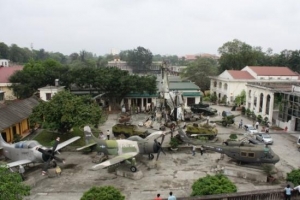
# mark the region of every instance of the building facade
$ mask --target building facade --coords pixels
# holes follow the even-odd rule
[[[16,100],[11,103],[0,108],[0,131],[3,138],[8,142],[13,142],[14,138],[15,135],[19,135],[22,137],[30,132],[30,123],[28,119],[31,113],[32,113],[32,109],[39,104],[38,98],[32,97],[27,99],[21,100]]]
[[[4,93],[3,96],[4,96],[4,100],[12,100],[16,99],[16,97],[13,92],[11,88],[9,87],[13,84],[11,82],[10,84],[9,77],[12,75],[16,72],[23,69],[23,66],[8,67],[4,67],[0,66],[0,93]]]
[[[211,94],[215,94],[220,100],[225,96],[229,104],[233,104],[236,97],[244,90],[246,94],[245,108],[252,110],[255,115],[261,115],[263,118],[267,116],[271,123],[272,122],[275,123],[278,116],[278,112],[274,114],[274,104],[275,94],[279,93],[280,90],[284,88],[288,85],[290,85],[286,87],[291,87],[292,84],[296,84],[300,82],[298,79],[299,75],[286,67],[258,66],[247,66],[241,70],[226,70],[217,77],[211,77],[211,83],[210,90]]]

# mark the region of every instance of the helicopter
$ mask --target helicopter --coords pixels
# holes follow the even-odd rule
[[[194,139],[189,138],[184,131],[180,128],[179,127],[178,131],[180,139],[184,142],[189,144],[198,145],[202,146],[205,150],[210,150],[219,153],[224,154],[240,163],[251,163],[266,164],[264,163],[272,164],[276,164],[280,159],[278,155],[273,152],[271,148],[267,145],[253,144],[242,141],[238,144],[237,142],[232,143],[228,142],[224,142],[224,145],[221,145],[205,143],[201,141]]]

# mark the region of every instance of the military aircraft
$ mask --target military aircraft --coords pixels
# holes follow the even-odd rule
[[[34,140],[22,141],[16,143],[10,144],[4,141],[0,133],[0,150],[2,147],[3,155],[13,162],[8,163],[6,167],[11,168],[17,166],[33,163],[45,163],[43,169],[43,175],[47,170],[51,166],[56,167],[56,161],[62,162],[64,161],[55,155],[57,151],[79,139],[80,139],[79,135],[59,144],[59,138],[57,138],[52,148],[48,148],[43,146]]]
[[[137,171],[136,165],[135,158],[138,154],[147,154],[151,161],[154,157],[153,153],[157,153],[157,157],[156,160],[158,160],[161,151],[165,154],[162,148],[162,146],[166,132],[161,131],[157,131],[151,134],[144,139],[138,136],[132,136],[126,139],[116,140],[102,140],[95,137],[92,132],[90,126],[84,126],[84,132],[86,143],[86,145],[76,149],[81,150],[89,147],[93,150],[95,150],[99,153],[104,153],[105,156],[112,155],[116,156],[113,158],[96,165],[91,168],[94,170],[99,169],[103,169],[116,164],[126,161],[130,161],[130,169],[132,173]],[[161,142],[156,141],[161,137]]]
[[[245,143],[244,141],[241,141],[238,145],[237,142],[227,142],[223,143],[226,145],[220,145],[204,143],[201,141],[189,138],[180,127],[178,130],[178,132],[181,140],[186,143],[195,145],[199,145],[203,147],[205,149],[224,154],[240,163],[269,163],[273,164],[278,163],[280,159],[278,155],[276,155],[268,145],[252,144],[249,140],[249,143]]]

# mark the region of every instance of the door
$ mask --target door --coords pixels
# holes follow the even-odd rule
[[[300,119],[298,118],[296,118],[295,129],[295,131],[300,131]]]

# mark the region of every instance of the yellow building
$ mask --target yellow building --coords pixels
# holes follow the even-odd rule
[[[28,119],[31,113],[32,113],[32,109],[40,103],[36,97],[33,97],[22,100],[16,100],[11,103],[8,105],[2,105],[2,107],[0,107],[0,131],[3,138],[8,142],[12,142],[15,134],[23,136],[29,133],[30,129],[30,124]]]

